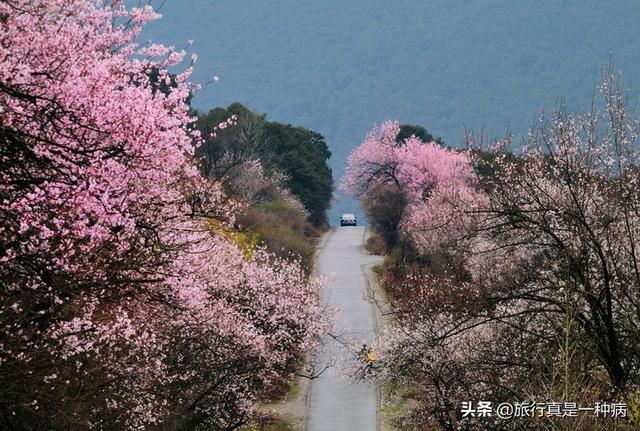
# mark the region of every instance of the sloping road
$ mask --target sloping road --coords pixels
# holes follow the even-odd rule
[[[366,299],[366,280],[362,266],[380,260],[380,257],[361,254],[365,231],[363,227],[337,227],[330,235],[324,248],[318,258],[317,273],[333,275],[336,279],[331,285],[330,292],[324,300],[340,307],[334,332],[340,334],[347,333],[363,343],[369,344],[374,339],[375,327],[372,305]],[[357,383],[341,377],[333,370],[329,370],[311,383],[306,431],[375,431],[377,427],[377,388],[374,384]],[[319,368],[344,352],[344,347],[329,337],[325,341],[325,350],[316,360],[316,367]]]

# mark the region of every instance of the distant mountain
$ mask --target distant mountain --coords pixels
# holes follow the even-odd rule
[[[193,79],[202,82],[217,74],[221,79],[197,93],[192,103],[203,111],[238,100],[258,112],[266,112],[272,120],[304,126],[324,134],[333,154],[331,162],[337,180],[341,176],[346,156],[374,124],[388,118],[425,126],[432,134],[455,146],[462,142],[464,126],[501,135],[510,127],[516,136],[524,134],[543,108],[551,108],[561,95],[571,107],[588,105],[601,68],[611,55],[631,86],[640,81],[640,6],[637,0],[609,2],[592,0],[570,1],[423,0],[313,1],[287,0],[167,0],[161,10],[164,18],[150,25],[141,37],[182,47],[189,38],[194,40],[193,49],[199,56]],[[333,220],[341,212],[356,212],[357,204],[341,197],[332,210]]]

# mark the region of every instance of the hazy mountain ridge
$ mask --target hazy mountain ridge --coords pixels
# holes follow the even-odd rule
[[[196,94],[192,103],[202,110],[239,101],[268,114],[271,119],[311,128],[325,134],[333,154],[331,164],[338,179],[348,154],[374,124],[388,118],[424,125],[429,131],[453,145],[461,144],[464,127],[484,129],[501,136],[510,125],[516,135],[522,135],[543,107],[551,108],[559,96],[564,96],[571,107],[588,105],[593,88],[599,78],[599,68],[612,54],[618,68],[623,70],[628,83],[634,85],[640,73],[640,39],[636,30],[640,9],[634,1],[621,1],[612,6],[595,0],[577,2],[435,1],[300,2],[292,0],[262,1],[168,0],[162,8],[163,19],[150,25],[143,37],[180,46],[188,39],[194,39],[193,49],[199,56],[193,79],[204,82],[216,73],[221,80]]]

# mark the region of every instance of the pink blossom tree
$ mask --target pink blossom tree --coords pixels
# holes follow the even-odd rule
[[[411,264],[419,268],[385,273],[382,280],[391,292],[398,321],[379,341],[380,361],[377,378],[396,385],[401,383],[416,407],[400,418],[405,429],[500,429],[505,426],[522,427],[538,425],[526,419],[514,419],[512,424],[461,417],[462,401],[489,399],[496,403],[517,400],[583,402],[633,400],[640,382],[637,341],[640,335],[637,261],[639,216],[638,211],[638,121],[625,106],[629,97],[611,70],[606,70],[600,88],[603,100],[600,110],[568,115],[561,106],[549,119],[541,117],[539,129],[531,131],[519,155],[510,154],[501,142],[487,151],[471,151],[463,176],[449,176],[451,187],[414,200],[403,226],[418,256]],[[589,417],[579,422],[566,418],[546,418],[549,427],[586,430],[621,425]],[[436,266],[434,255],[447,262]],[[468,174],[473,166],[481,175]],[[395,172],[402,172],[401,164],[395,165]]]
[[[119,1],[105,7],[91,0],[19,0],[0,3],[0,279],[3,288],[0,297],[0,385],[0,424],[7,429],[148,429],[156,427],[231,430],[244,424],[254,415],[256,403],[274,379],[289,376],[301,353],[314,348],[316,337],[324,330],[327,316],[318,301],[319,281],[307,279],[297,262],[277,259],[258,248],[248,254],[232,241],[233,217],[241,203],[225,196],[221,185],[202,178],[193,164],[193,121],[185,101],[194,87],[187,82],[191,66],[173,78],[165,67],[179,64],[186,53],[156,44],[141,47],[134,42],[143,25],[157,16],[150,7],[126,9]]]
[[[380,205],[376,206],[375,201],[390,202],[397,202],[395,211],[385,211],[393,216],[388,229],[395,236],[403,224],[408,227],[403,231],[410,234],[415,230],[409,225],[416,223],[426,226],[438,227],[443,224],[459,222],[460,218],[446,212],[443,208],[453,209],[452,201],[471,203],[481,198],[474,190],[475,176],[468,153],[445,148],[437,142],[423,142],[415,136],[410,136],[402,141],[396,142],[401,129],[397,122],[387,121],[370,132],[361,145],[351,153],[341,187],[348,194],[361,198],[365,209],[373,205],[380,210]],[[373,220],[377,215],[373,206],[367,215]],[[388,246],[393,246],[392,241],[388,241]],[[397,241],[397,235],[391,239]]]

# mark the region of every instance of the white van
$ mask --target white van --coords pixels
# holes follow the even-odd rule
[[[342,215],[340,219],[340,225],[343,226],[356,226],[357,224],[357,220],[354,214],[350,213],[346,213]]]

